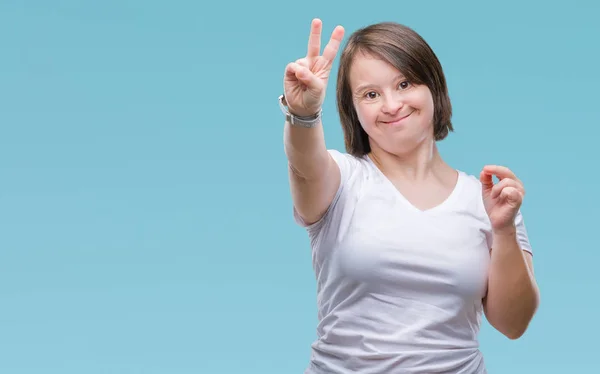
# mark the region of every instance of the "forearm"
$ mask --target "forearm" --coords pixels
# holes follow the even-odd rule
[[[291,168],[296,175],[308,180],[320,177],[328,165],[327,160],[329,156],[326,148],[323,129],[321,122],[311,128],[305,128],[291,125],[286,122],[284,132],[284,148]]]
[[[514,339],[520,337],[526,330],[537,308],[539,301],[538,289],[534,278],[533,271],[530,267],[526,258],[527,254],[518,246],[516,230],[512,228],[504,233],[494,233],[490,267],[488,279],[488,291],[485,302],[487,319],[493,326],[509,338]]]

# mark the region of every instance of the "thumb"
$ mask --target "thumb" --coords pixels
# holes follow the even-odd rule
[[[483,189],[487,191],[492,189],[494,185],[493,178],[491,174],[486,172],[483,169],[480,173],[480,181],[482,185]]]

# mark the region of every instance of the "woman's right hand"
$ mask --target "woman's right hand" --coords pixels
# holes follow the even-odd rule
[[[333,61],[339,49],[344,34],[344,30],[342,26],[337,26],[332,33],[330,40],[323,51],[323,55],[320,55],[320,50],[322,23],[320,19],[313,19],[311,26],[311,31],[308,44],[308,49],[306,57],[300,59],[286,66],[284,78],[284,95],[290,113],[299,116],[308,116],[313,115],[319,112],[324,101],[326,89],[332,66]]]

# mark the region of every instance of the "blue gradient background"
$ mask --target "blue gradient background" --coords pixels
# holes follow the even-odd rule
[[[490,373],[579,373],[596,371],[600,307],[598,300],[598,189],[597,157],[600,116],[598,98],[600,56],[598,2],[475,2],[409,1],[345,2],[228,2],[111,0],[103,1],[1,1],[0,12],[0,374],[189,373],[301,373],[307,365],[316,325],[315,285],[306,233],[293,223],[282,140],[283,119],[277,104],[285,64],[304,55],[312,17],[323,18],[325,39],[337,23],[350,32],[372,22],[394,20],[415,28],[431,44],[445,68],[455,111],[456,132],[440,144],[444,157],[455,167],[474,174],[487,162],[510,166],[524,182],[528,192],[523,209],[535,253],[536,274],[542,291],[542,304],[526,336],[510,342],[484,322],[480,340]],[[328,147],[344,150],[331,80],[324,110]]]

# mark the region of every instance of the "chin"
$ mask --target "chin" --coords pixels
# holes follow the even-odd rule
[[[381,149],[389,153],[398,155],[411,153],[417,149],[430,141],[433,142],[433,135],[429,136],[425,136],[424,134],[408,134],[404,132],[398,131],[392,134],[382,134],[375,140]]]

